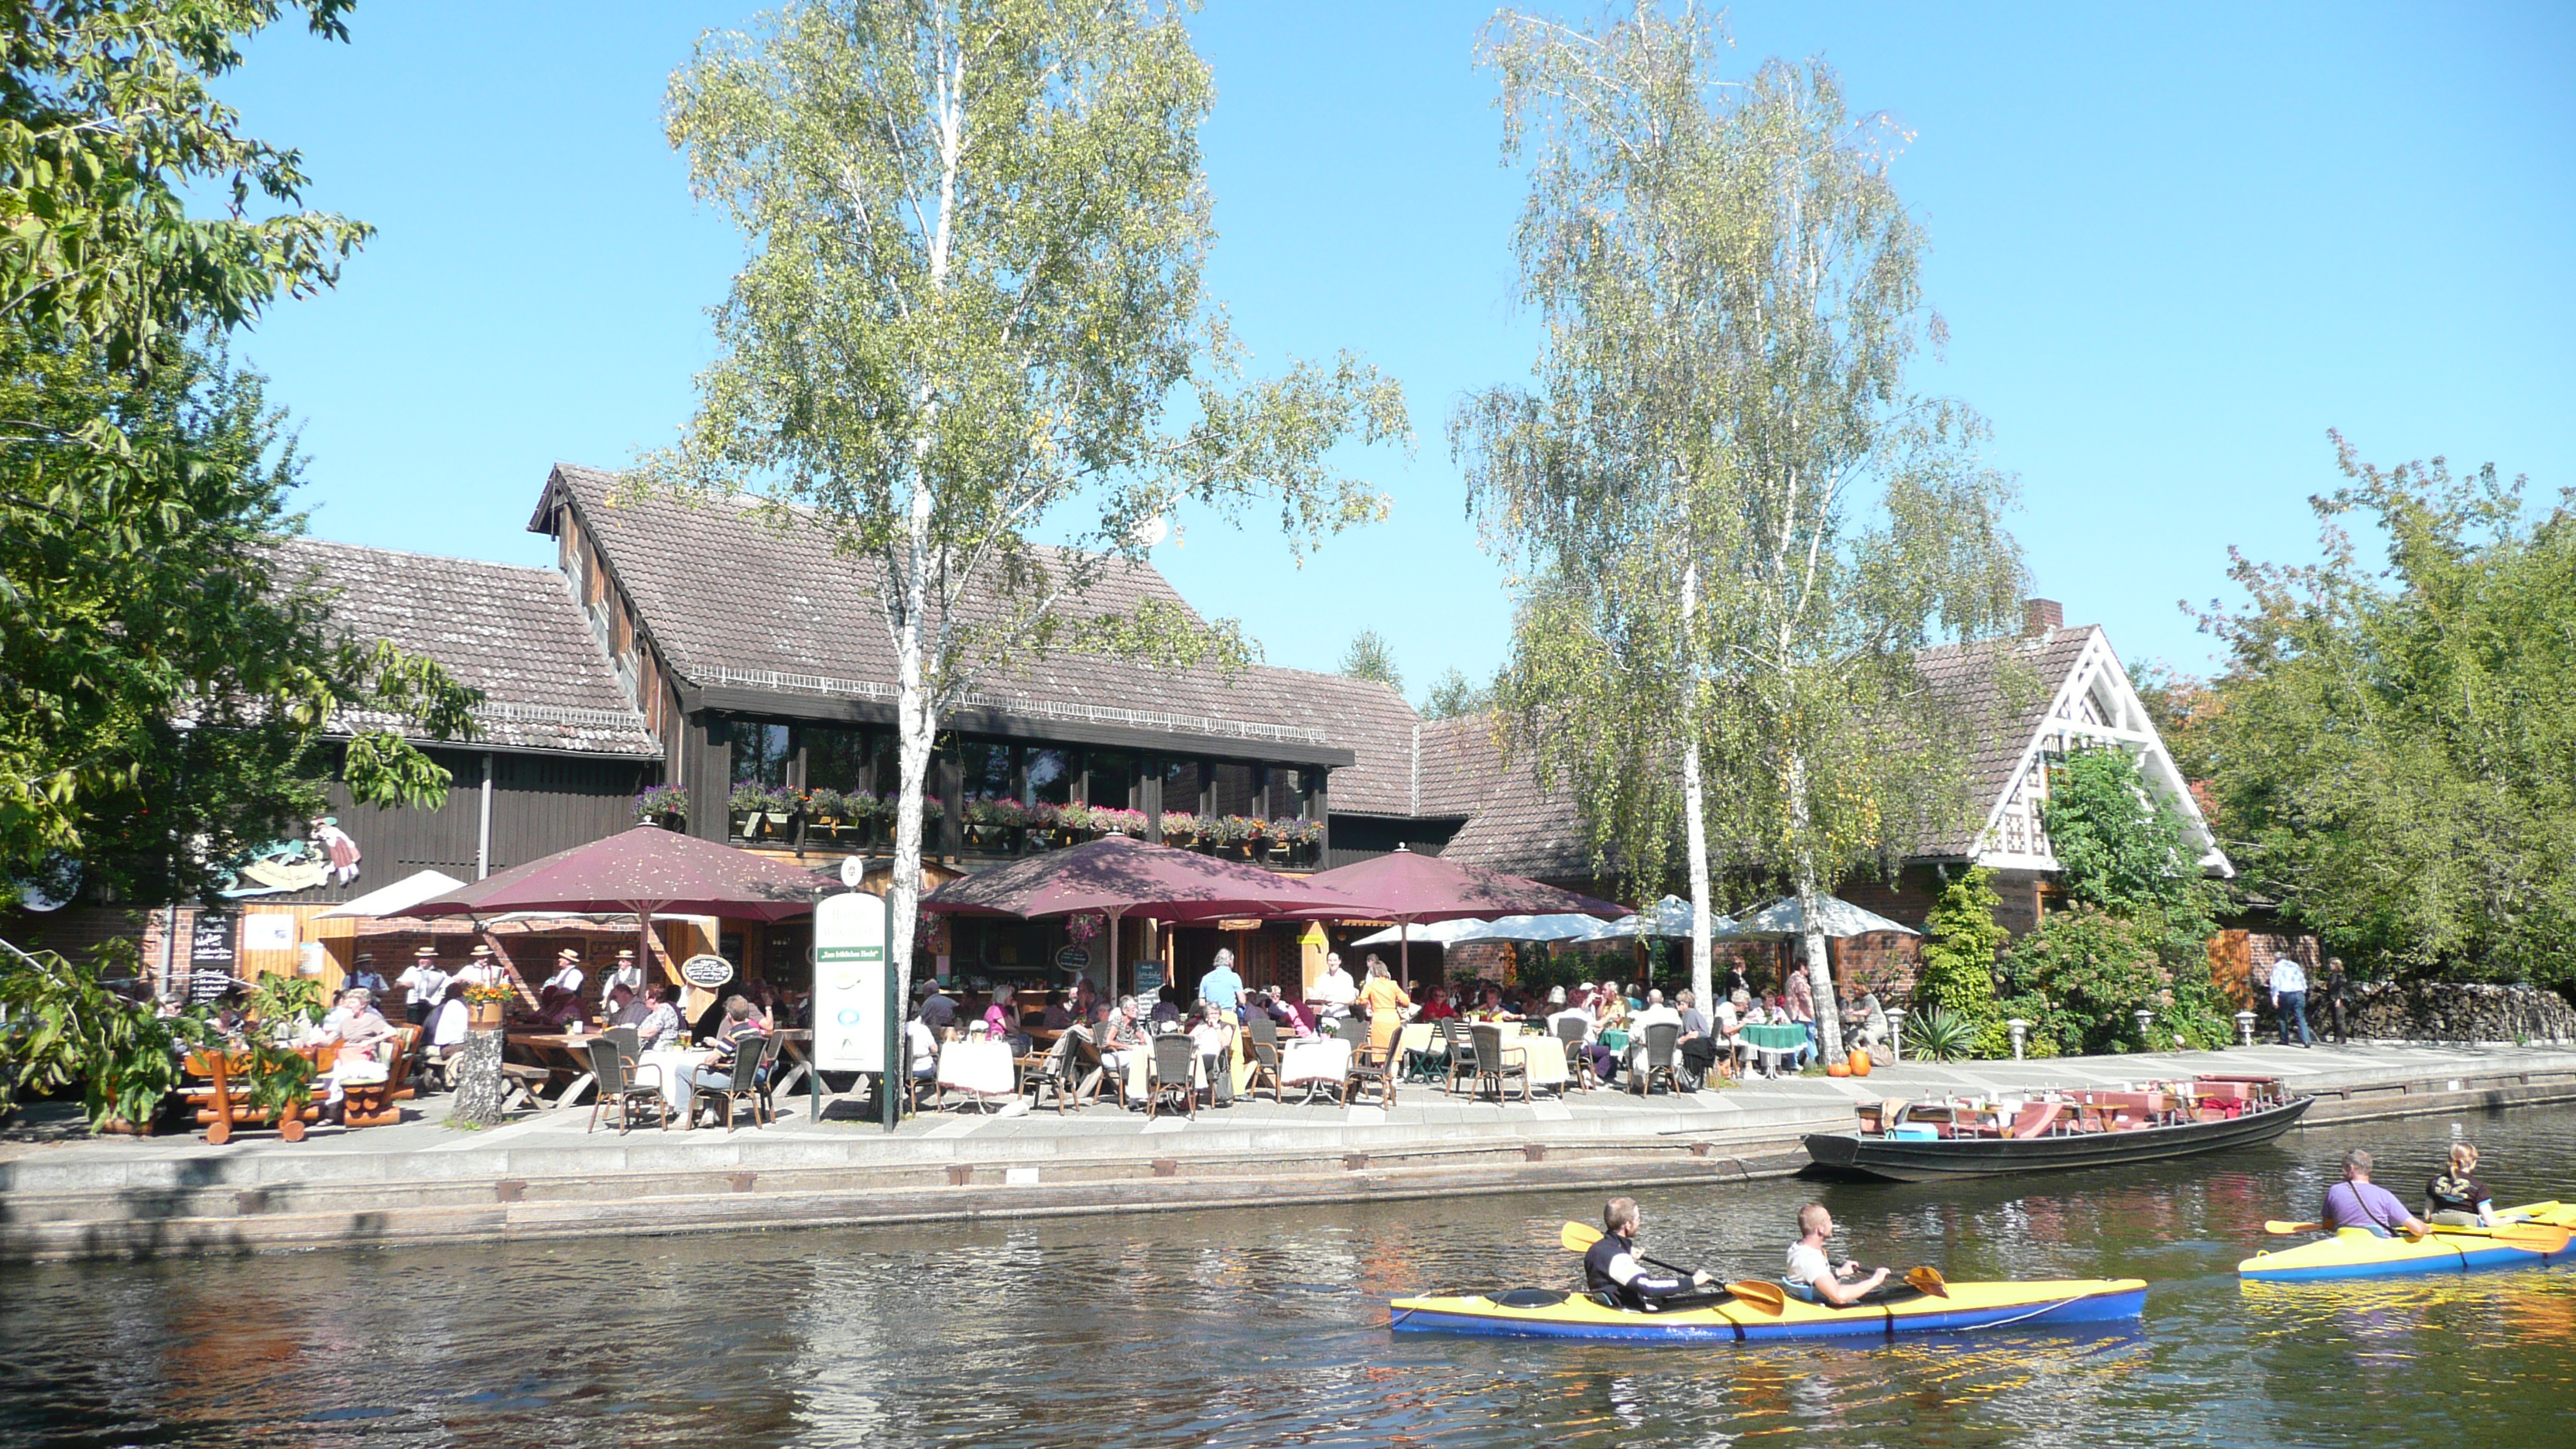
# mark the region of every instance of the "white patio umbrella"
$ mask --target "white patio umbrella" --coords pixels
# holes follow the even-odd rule
[[[1889,933],[1920,935],[1918,931],[1840,899],[1828,896],[1820,898],[1817,923],[1821,935],[1837,939],[1868,934]],[[1800,939],[1810,933],[1796,896],[1785,896],[1748,915],[1737,924],[1735,934],[1774,939]]]
[[[1624,939],[1647,938],[1687,939],[1692,935],[1692,909],[1690,901],[1668,895],[1630,917],[1605,924],[1597,934],[1596,939]],[[1725,914],[1713,912],[1711,919],[1712,937],[1726,937],[1742,934],[1736,922]]]
[[[464,883],[434,869],[425,869],[405,878],[361,895],[319,914],[315,919],[370,918],[388,915],[460,888]]]
[[[1491,920],[1464,918],[1424,925],[1411,929],[1410,941],[1447,946],[1477,942],[1541,942],[1562,943],[1594,939],[1617,933],[1610,928],[1627,923],[1623,921],[1614,923],[1579,914],[1509,915]],[[1352,942],[1354,948],[1402,943],[1407,932],[1399,925]]]

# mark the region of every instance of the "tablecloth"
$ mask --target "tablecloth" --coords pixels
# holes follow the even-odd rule
[[[1018,1088],[1012,1048],[1008,1042],[964,1040],[946,1043],[940,1050],[936,1081],[942,1092],[957,1091],[980,1097],[1004,1097],[1016,1095]]]
[[[1351,1051],[1350,1044],[1335,1037],[1296,1040],[1284,1043],[1281,1064],[1281,1080],[1284,1088],[1296,1088],[1319,1082],[1339,1083],[1347,1076]]]
[[[664,1047],[644,1051],[636,1058],[635,1067],[658,1066],[659,1088],[675,1116],[685,1114],[688,1108],[686,1088],[679,1077],[681,1069],[695,1064],[708,1055],[707,1049],[698,1047],[680,1048]]]

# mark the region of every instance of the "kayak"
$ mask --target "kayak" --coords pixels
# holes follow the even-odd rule
[[[1839,1308],[1790,1300],[1776,1313],[1735,1299],[1674,1311],[1649,1313],[1609,1307],[1591,1296],[1536,1289],[1399,1298],[1390,1304],[1390,1326],[1393,1330],[1490,1336],[1570,1338],[1630,1342],[1737,1342],[1829,1337],[1883,1337],[1912,1332],[1951,1332],[2010,1327],[2046,1327],[2131,1320],[2141,1316],[2146,1283],[2139,1279],[2011,1282],[1952,1282],[1946,1296],[1916,1295],[1892,1302]]]
[[[2444,1232],[2438,1227],[2421,1241],[2378,1236],[2365,1229],[2351,1228],[2284,1250],[2261,1252],[2239,1263],[2238,1272],[2246,1279],[2269,1281],[2303,1281],[2541,1266],[2570,1257],[2570,1253],[2549,1254],[2474,1234]]]

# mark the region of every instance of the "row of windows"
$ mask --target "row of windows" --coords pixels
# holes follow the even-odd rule
[[[1122,751],[1025,744],[951,735],[940,738],[939,755],[957,761],[964,800],[1015,798],[1030,803],[1075,803],[1143,809],[1145,782],[1158,778],[1165,810],[1205,810],[1220,814],[1296,815],[1302,812],[1306,796],[1323,785],[1323,770],[1240,762],[1145,757]],[[894,734],[887,729],[737,721],[730,726],[732,783],[788,788],[892,791],[898,779]]]

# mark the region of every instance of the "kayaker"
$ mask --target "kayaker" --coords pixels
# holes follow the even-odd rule
[[[2480,1157],[2474,1145],[2461,1141],[2450,1146],[2448,1171],[2432,1178],[2427,1186],[2428,1209],[2425,1220],[2433,1225],[2494,1227],[2496,1223],[2492,1191],[2473,1174]]]
[[[1832,1263],[1827,1249],[1836,1226],[1824,1204],[1812,1202],[1799,1210],[1798,1220],[1801,1236],[1788,1248],[1785,1282],[1799,1296],[1838,1307],[1859,1303],[1886,1283],[1890,1271],[1883,1266],[1863,1277],[1858,1262],[1847,1259],[1838,1266]]]
[[[2328,1231],[2348,1227],[2364,1229],[2382,1238],[2401,1230],[2410,1237],[2419,1237],[2428,1231],[2427,1225],[2413,1216],[2397,1198],[2370,1182],[2373,1158],[2366,1150],[2355,1149],[2347,1153],[2343,1167],[2344,1181],[2327,1189],[2319,1221]]]
[[[1616,1197],[1606,1202],[1604,1213],[1605,1236],[1591,1246],[1584,1259],[1587,1291],[1608,1295],[1621,1306],[1637,1311],[1658,1311],[1664,1300],[1692,1288],[1706,1287],[1714,1278],[1704,1269],[1685,1279],[1667,1274],[1650,1273],[1635,1255],[1633,1240],[1641,1224],[1639,1208],[1632,1198]]]

